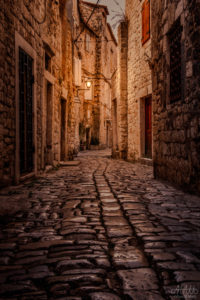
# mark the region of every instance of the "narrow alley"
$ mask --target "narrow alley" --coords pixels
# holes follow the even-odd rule
[[[199,299],[200,289],[200,234],[199,230],[200,220],[200,199],[196,196],[187,194],[165,183],[153,179],[152,167],[111,159],[109,150],[100,151],[83,151],[76,159],[80,164],[69,166],[63,166],[47,173],[39,178],[30,180],[22,185],[4,188],[0,192],[0,204],[4,203],[4,217],[1,217],[0,270],[0,299],[64,299],[96,299],[108,300],[126,299],[147,300],[176,299]],[[6,202],[12,207],[13,211],[6,207]]]

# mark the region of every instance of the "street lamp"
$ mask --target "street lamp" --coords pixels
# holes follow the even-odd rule
[[[85,82],[87,88],[81,89],[82,88],[77,88],[77,93],[76,97],[79,97],[79,91],[87,91],[91,88],[92,84],[92,80],[91,82],[88,78]]]
[[[89,89],[90,88],[92,84],[91,81],[87,80],[86,83],[86,87]]]

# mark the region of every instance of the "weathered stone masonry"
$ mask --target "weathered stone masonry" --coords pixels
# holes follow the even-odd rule
[[[200,118],[200,63],[199,59],[200,55],[200,2],[196,0],[188,1],[180,1],[152,1],[152,48],[153,76],[153,100],[154,106],[153,110],[154,120],[153,124],[154,148],[154,168],[155,176],[168,180],[192,191],[200,192]],[[181,31],[181,99],[175,102],[170,101],[170,42],[168,34],[176,21],[180,19]]]
[[[126,0],[126,13],[128,24],[128,46],[127,69],[127,89],[128,97],[127,95],[128,107],[128,160],[135,161],[147,156],[145,154],[145,102],[148,97],[151,97],[152,87],[151,70],[148,63],[148,60],[151,56],[151,34],[145,42],[142,41],[143,29],[142,13],[143,5],[148,1],[130,0]],[[151,32],[151,25],[150,27],[150,34]]]
[[[152,82],[151,75],[151,69],[149,63],[151,56],[151,36],[148,28],[143,25],[148,24],[150,27],[150,20],[148,12],[150,11],[150,2],[146,0],[141,1],[137,0],[126,0],[126,13],[124,22],[121,23],[119,27],[119,43],[118,66],[118,71],[116,77],[117,82],[116,85],[118,92],[116,92],[116,100],[113,101],[113,122],[117,129],[113,128],[113,156],[119,156],[130,161],[135,161],[142,160],[151,164],[152,147],[151,114],[152,116],[151,105]],[[149,118],[146,117],[147,100],[149,104]],[[143,39],[143,35],[144,31],[146,35],[146,39]],[[147,126],[146,121],[148,121],[149,128],[147,133]],[[114,116],[114,111],[117,111],[117,117]],[[144,4],[145,6],[145,14],[143,13]],[[117,139],[115,139],[115,135],[117,135]]]
[[[125,21],[120,24],[118,31],[118,68],[116,74],[114,75],[112,85],[113,83],[112,106],[113,133],[113,148],[112,155],[114,158],[118,158],[127,159],[128,143],[128,114],[127,91],[127,62],[128,40],[128,25]]]
[[[95,139],[99,143],[98,147],[101,148],[110,147],[112,138],[111,135],[111,91],[112,89],[111,80],[116,68],[116,55],[117,43],[110,26],[107,22],[107,16],[109,13],[107,7],[103,5],[95,5],[91,3],[83,1],[79,1],[79,9],[80,17],[79,27],[80,37],[78,34],[78,40],[75,44],[75,48],[76,56],[81,56],[82,68],[82,80],[81,89],[79,93],[81,105],[80,106],[80,123],[84,128],[85,134],[79,138],[88,145],[86,146],[91,148],[90,142]],[[91,98],[89,101],[85,96],[85,90],[84,92],[86,78],[90,79],[92,83],[92,92]],[[88,49],[86,49],[87,39],[89,36],[89,44]]]
[[[1,1],[0,6],[0,33],[1,62],[0,107],[0,185],[10,184],[14,181],[19,182],[25,174],[20,174],[20,164],[19,151],[20,147],[19,132],[19,67],[19,48],[23,49],[33,61],[33,78],[32,82],[33,100],[33,158],[33,167],[30,175],[38,174],[48,165],[58,164],[60,160],[61,150],[61,98],[67,103],[67,107],[71,107],[69,119],[67,113],[70,110],[66,108],[66,120],[69,125],[67,130],[67,123],[64,124],[65,132],[65,136],[68,141],[69,147],[64,148],[64,156],[67,157],[69,151],[73,151],[74,144],[73,139],[73,102],[72,53],[70,27],[66,17],[62,17],[60,7],[65,8],[66,1],[33,1]],[[45,65],[46,59],[47,55],[49,60],[49,67]],[[62,24],[66,25],[63,33]],[[47,127],[50,132],[47,137]]]

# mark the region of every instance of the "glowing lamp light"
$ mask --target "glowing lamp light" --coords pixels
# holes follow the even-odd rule
[[[86,83],[87,88],[89,89],[90,88],[92,84],[91,81],[87,80]]]

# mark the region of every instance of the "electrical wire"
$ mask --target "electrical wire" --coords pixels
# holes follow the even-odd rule
[[[87,26],[89,22],[89,21],[94,13],[96,8],[97,8],[98,4],[100,0],[97,0],[97,1],[94,7],[93,8],[93,9],[88,19],[85,24],[85,26]],[[83,28],[79,34],[74,41],[74,43],[76,43],[81,34],[84,32],[85,28],[84,26]]]

